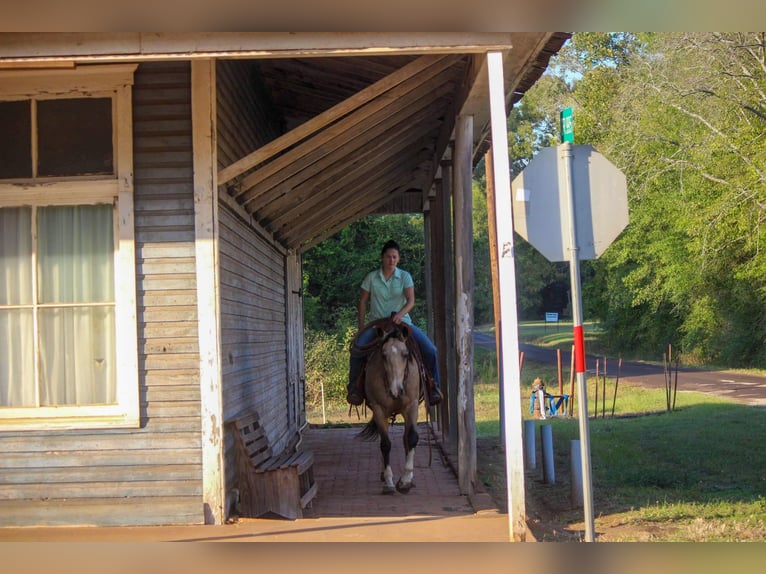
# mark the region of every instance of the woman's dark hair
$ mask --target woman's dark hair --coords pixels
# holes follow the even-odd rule
[[[381,251],[381,258],[385,253],[386,251],[390,249],[394,249],[398,252],[401,253],[400,248],[397,242],[393,240],[388,240],[383,246],[382,250]]]

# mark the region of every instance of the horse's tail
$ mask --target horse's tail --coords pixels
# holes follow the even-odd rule
[[[355,437],[365,441],[372,441],[378,438],[379,434],[379,430],[376,424],[374,419],[371,419],[362,429]]]

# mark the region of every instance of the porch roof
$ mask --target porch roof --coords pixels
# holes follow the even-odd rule
[[[304,251],[358,219],[373,212],[421,212],[451,141],[455,118],[462,114],[474,117],[474,157],[477,162],[489,146],[489,105],[485,52],[498,50],[504,53],[507,110],[538,79],[570,34],[553,32],[515,33],[121,33],[0,34],[0,67],[66,66],[102,62],[210,58],[257,59],[257,68],[285,122],[286,133],[218,172],[218,184],[279,242],[289,248]]]

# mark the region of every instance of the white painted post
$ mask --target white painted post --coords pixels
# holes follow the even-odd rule
[[[225,488],[223,454],[223,405],[220,357],[220,334],[218,297],[217,174],[216,145],[216,77],[214,60],[193,60],[191,67],[195,229],[195,241],[198,325],[200,368],[203,502],[205,524],[222,524],[225,519]]]
[[[552,427],[550,424],[540,425],[541,441],[541,446],[543,465],[543,478],[545,483],[551,485],[555,484],[555,472],[553,446]]]
[[[323,424],[326,424],[326,416],[325,399],[324,386],[322,381],[320,381],[321,400],[322,402],[322,418]]]
[[[490,104],[492,151],[495,191],[495,211],[497,235],[497,251],[500,310],[502,329],[500,346],[504,403],[504,441],[505,445],[509,527],[512,541],[525,541],[526,535],[525,497],[523,462],[523,441],[522,436],[518,328],[514,245],[512,219],[510,170],[507,140],[507,117],[506,113],[503,72],[503,56],[501,52],[489,52],[487,56]]]
[[[524,431],[525,451],[527,468],[532,469],[536,469],[536,447],[535,424],[535,420],[526,420],[524,423]]]

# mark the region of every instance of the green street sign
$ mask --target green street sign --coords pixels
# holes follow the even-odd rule
[[[571,107],[560,112],[560,134],[562,143],[574,143],[574,132],[573,111]]]

